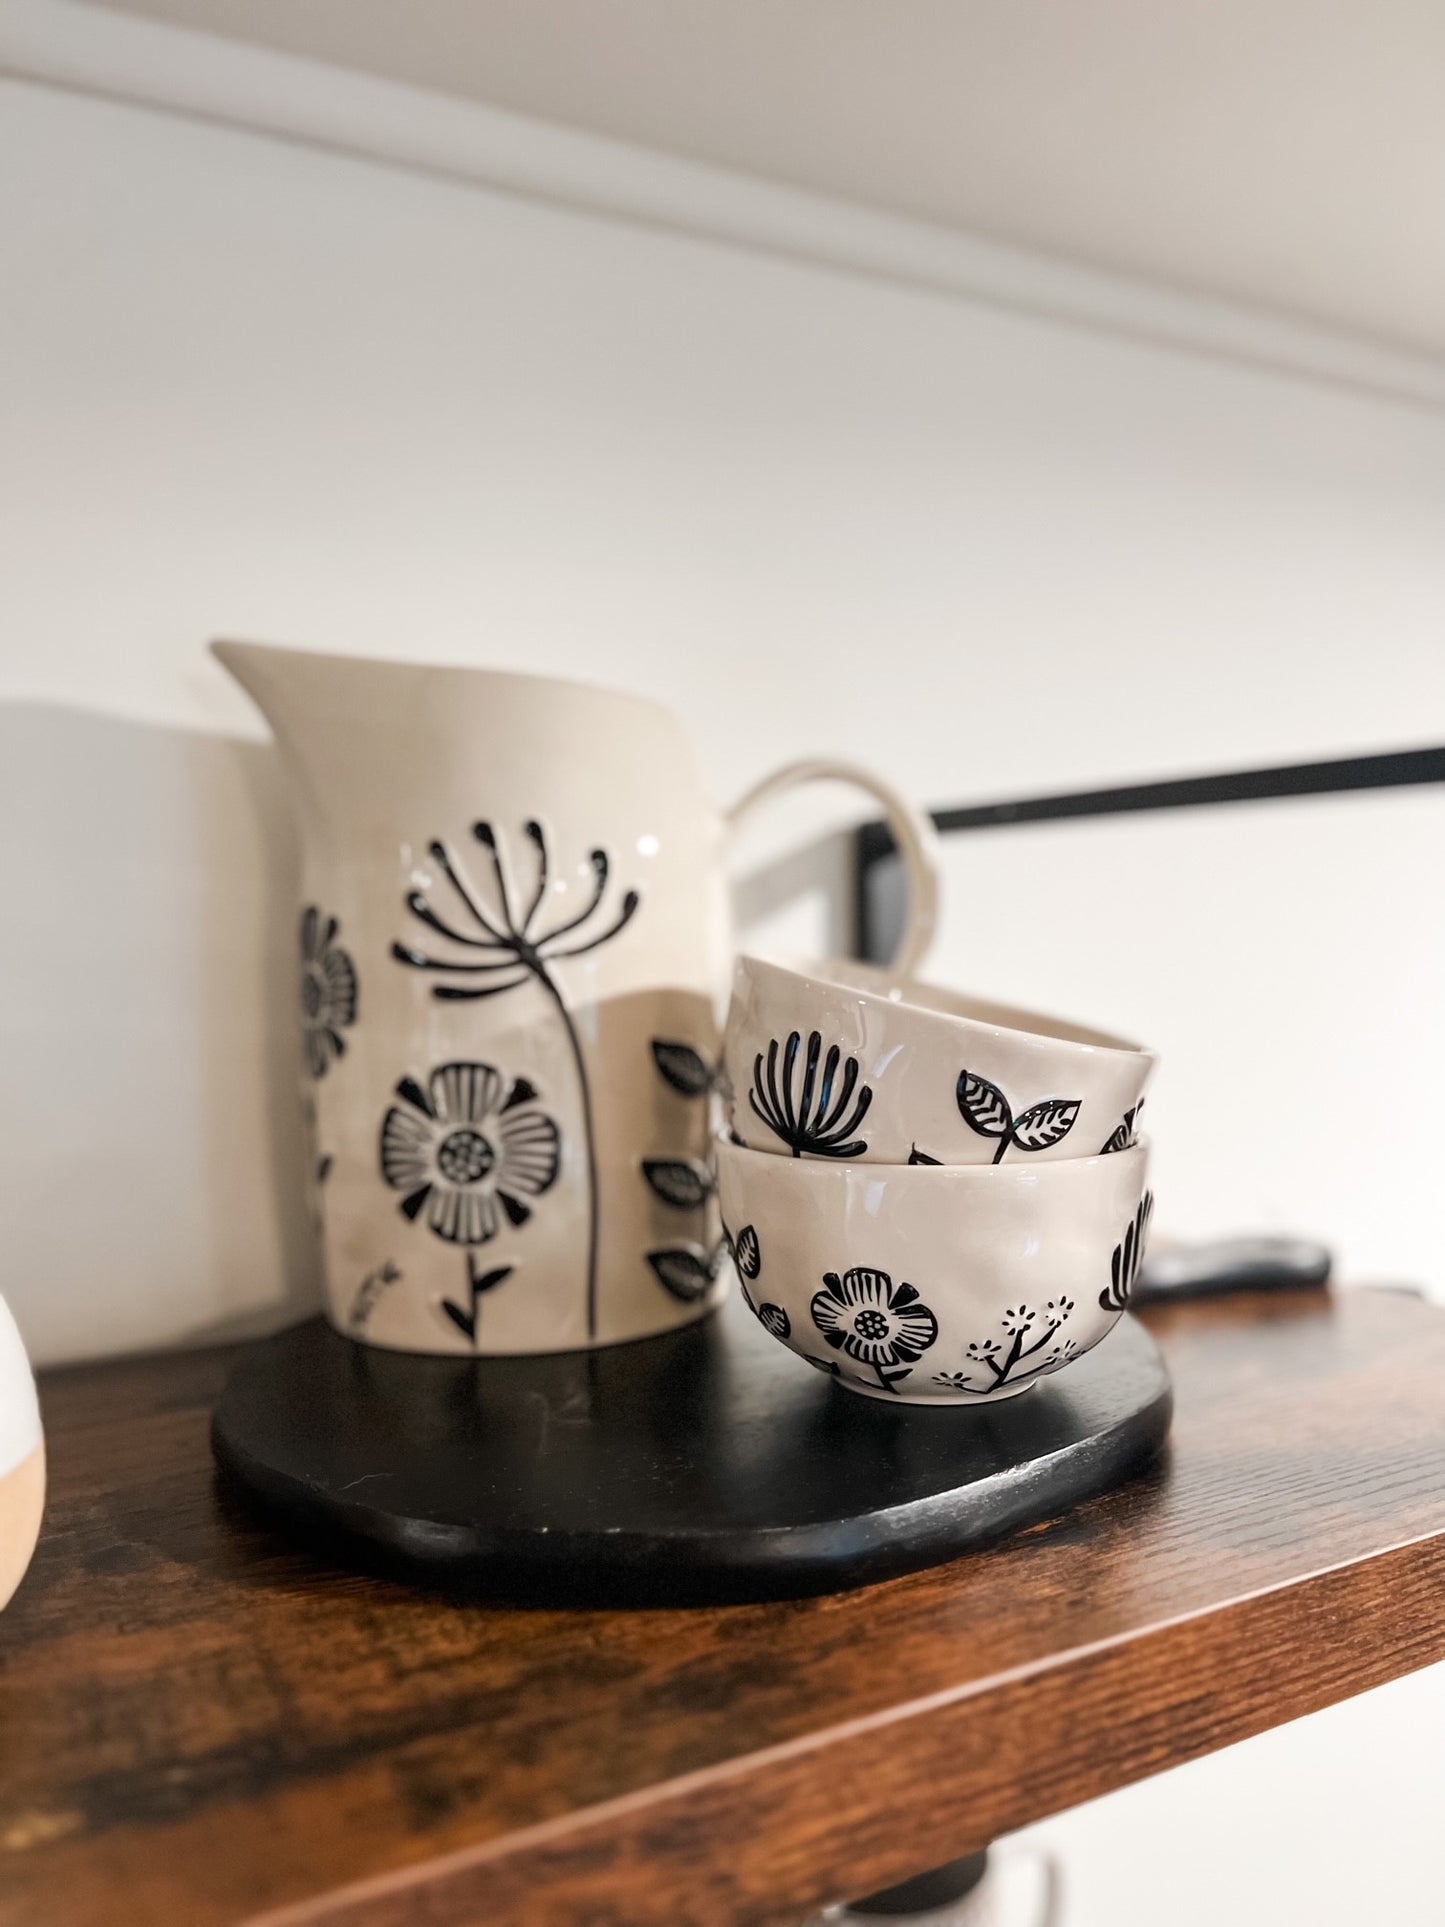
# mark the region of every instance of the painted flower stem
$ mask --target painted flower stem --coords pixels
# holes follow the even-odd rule
[[[990,1357],[984,1360],[999,1384],[1009,1379],[1017,1365],[1038,1351],[1053,1338],[1064,1322],[1060,1320],[1046,1326],[1041,1336],[1026,1349],[1022,1343],[1026,1332],[1022,1330],[1015,1334],[1013,1344],[1005,1362],[1001,1367]]]
[[[558,987],[544,967],[539,963],[533,967],[538,982],[554,1003],[561,1019],[573,1056],[582,1111],[587,1170],[588,1245],[586,1302],[587,1330],[589,1341],[595,1340],[597,1332],[598,1304],[597,1278],[599,1231],[599,1209],[595,1129],[589,1081],[580,1039],[572,1016]]]
[[[473,839],[487,851],[494,877],[495,901],[487,906],[443,841],[434,839],[428,849],[475,934],[454,927],[455,909],[442,916],[421,891],[410,892],[405,900],[410,913],[441,938],[466,950],[466,958],[429,955],[398,941],[392,948],[396,960],[414,969],[439,973],[450,981],[434,986],[432,996],[445,1001],[476,1001],[503,994],[535,978],[559,1014],[575,1066],[586,1151],[588,1246],[586,1281],[587,1338],[595,1342],[598,1326],[599,1197],[595,1125],[585,1058],[576,1024],[549,966],[557,961],[582,956],[608,944],[627,927],[641,904],[639,891],[628,889],[608,922],[603,908],[611,867],[606,851],[595,847],[590,853],[591,888],[585,905],[546,931],[534,930],[547,896],[553,866],[542,822],[530,819],[522,828],[536,855],[529,905],[519,917],[494,826],[483,818],[472,825]],[[605,927],[588,929],[602,914]]]

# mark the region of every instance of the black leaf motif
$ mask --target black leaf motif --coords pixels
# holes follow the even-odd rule
[[[716,1275],[716,1263],[687,1247],[674,1247],[648,1252],[648,1262],[664,1289],[682,1303],[696,1303],[705,1293]]]
[[[1134,1142],[1139,1114],[1145,1101],[1141,1098],[1136,1105],[1125,1112],[1123,1119],[1100,1149],[1100,1155],[1121,1152],[1130,1148]]]
[[[689,1098],[704,1097],[712,1088],[714,1073],[706,1061],[694,1047],[684,1042],[653,1039],[651,1048],[656,1066],[663,1079],[676,1091]]]
[[[998,1165],[1011,1145],[1025,1152],[1036,1152],[1060,1142],[1072,1129],[1080,1110],[1080,1101],[1052,1098],[1036,1103],[1015,1117],[1007,1098],[998,1087],[966,1069],[959,1074],[955,1096],[962,1117],[976,1133],[998,1144],[992,1162]]]
[[[791,1326],[789,1316],[785,1308],[766,1302],[756,1307],[756,1315],[759,1321],[770,1334],[781,1341],[786,1341],[791,1335]]]
[[[449,1300],[442,1300],[440,1306],[442,1311],[458,1329],[465,1335],[469,1342],[475,1342],[476,1321],[475,1315],[464,1310]]]
[[[467,1275],[470,1294],[470,1309],[465,1309],[448,1299],[438,1300],[438,1309],[475,1347],[480,1314],[479,1301],[482,1295],[497,1288],[513,1275],[516,1266],[510,1264],[479,1270],[474,1256],[470,1251],[467,1255]]]
[[[920,1150],[916,1143],[911,1148],[907,1163],[911,1166],[917,1166],[940,1167],[942,1161]]]
[[[1013,1123],[1011,1108],[998,1087],[965,1069],[960,1073],[956,1088],[956,1100],[963,1119],[978,1135],[992,1139],[1008,1139]]]
[[[755,1280],[760,1274],[762,1263],[760,1244],[755,1228],[750,1224],[743,1228],[733,1243],[734,1262],[744,1279]]]
[[[348,1322],[350,1330],[359,1332],[364,1329],[377,1303],[388,1287],[399,1281],[402,1273],[392,1260],[387,1260],[364,1279],[354,1299]]]
[[[1046,1100],[1027,1109],[1013,1121],[1012,1142],[1024,1151],[1033,1152],[1055,1145],[1068,1135],[1077,1119],[1081,1101],[1056,1099]]]
[[[1143,1259],[1153,1205],[1152,1193],[1145,1192],[1133,1220],[1111,1254],[1111,1283],[1099,1293],[1099,1304],[1103,1309],[1119,1312],[1126,1308]]]
[[[678,1209],[695,1209],[705,1203],[713,1188],[713,1177],[707,1166],[697,1162],[677,1160],[653,1159],[644,1161],[642,1168],[647,1182],[654,1193],[666,1203]]]
[[[496,1288],[507,1280],[512,1274],[514,1267],[510,1265],[504,1265],[479,1274],[474,1269],[471,1273],[471,1285],[474,1298]]]

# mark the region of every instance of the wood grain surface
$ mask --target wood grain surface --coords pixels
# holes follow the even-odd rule
[[[792,1922],[816,1904],[881,1887],[1050,1813],[1445,1657],[1445,1314],[1410,1296],[1367,1292],[1179,1305],[1150,1316],[1175,1376],[1178,1415],[1166,1459],[1128,1487],[947,1566],[846,1595],[729,1609],[577,1612],[502,1610],[348,1572],[288,1542],[216,1487],[206,1442],[209,1410],[232,1354],[225,1350],[68,1370],[41,1386],[53,1470],[48,1523],[35,1566],[0,1624],[0,1921],[18,1927],[304,1921],[372,1927],[468,1922],[615,1926]]]

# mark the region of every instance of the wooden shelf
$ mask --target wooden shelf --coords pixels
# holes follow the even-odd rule
[[[216,1487],[207,1444],[208,1413],[231,1355],[227,1349],[68,1370],[43,1383],[53,1494],[37,1563],[0,1625],[0,1922],[33,1923],[302,1921],[378,1927],[442,1923],[784,1923],[822,1902],[883,1886],[1050,1813],[1387,1681],[1445,1653],[1445,1313],[1405,1294],[1362,1292],[1176,1306],[1150,1317],[1176,1379],[1176,1427],[1167,1459],[1127,1488],[946,1567],[837,1597],[692,1612],[501,1611],[346,1572],[293,1546]]]

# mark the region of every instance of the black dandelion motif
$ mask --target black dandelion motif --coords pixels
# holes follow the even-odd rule
[[[556,964],[593,952],[616,938],[631,922],[642,902],[638,891],[629,888],[612,909],[605,906],[612,872],[609,856],[601,847],[590,850],[585,902],[577,910],[564,906],[557,920],[547,925],[542,908],[556,889],[547,834],[539,820],[526,820],[522,831],[531,851],[531,876],[524,910],[514,898],[514,882],[493,824],[481,819],[472,825],[473,840],[486,852],[492,878],[490,895],[484,895],[445,843],[434,839],[428,850],[441,875],[437,890],[442,910],[421,890],[412,890],[404,899],[411,915],[452,949],[437,955],[397,941],[391,951],[398,963],[443,979],[433,985],[432,995],[443,1002],[486,1000],[534,981],[551,1000],[567,1038],[574,1064],[582,1114],[588,1178],[587,1317],[589,1338],[597,1335],[599,1189],[592,1096],[580,1036],[553,970]]]
[[[792,1031],[781,1049],[776,1039],[770,1040],[765,1060],[762,1053],[757,1054],[749,1102],[754,1114],[799,1157],[806,1155],[840,1159],[860,1156],[868,1146],[856,1135],[871,1105],[872,1091],[865,1083],[861,1085],[858,1061],[850,1055],[845,1061],[837,1044],[823,1053],[821,1033],[810,1032],[805,1050],[800,1032]]]

